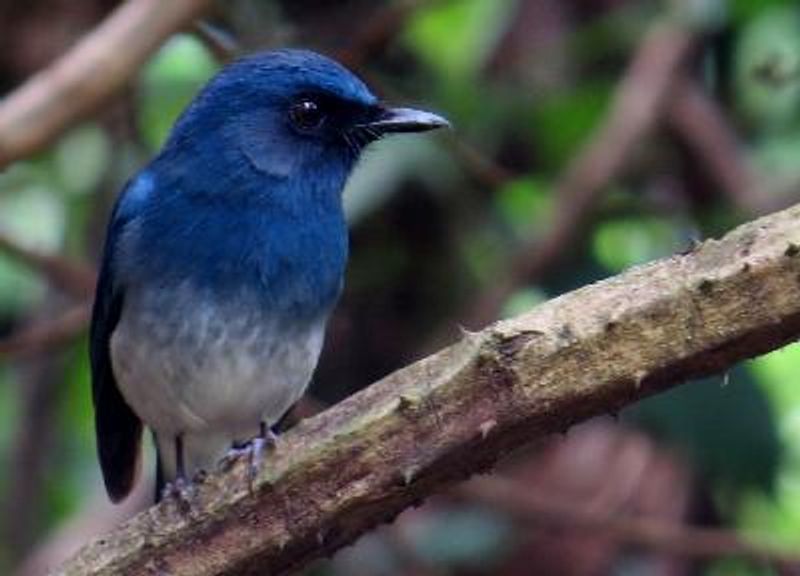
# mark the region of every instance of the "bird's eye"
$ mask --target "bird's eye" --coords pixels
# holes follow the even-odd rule
[[[317,128],[325,121],[325,114],[319,102],[309,97],[305,97],[298,100],[291,105],[289,112],[289,116],[292,123],[296,128],[302,131],[309,131]]]

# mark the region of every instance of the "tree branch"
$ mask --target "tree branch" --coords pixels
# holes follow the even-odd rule
[[[746,214],[759,215],[769,211],[764,209],[767,205],[756,174],[742,150],[738,137],[728,122],[718,104],[687,76],[682,76],[677,80],[667,112],[667,121],[693,151],[698,161],[734,206]]]
[[[0,359],[12,356],[24,356],[47,352],[69,343],[85,332],[90,320],[91,310],[91,301],[84,301],[73,306],[47,320],[37,320],[5,338],[0,340]]]
[[[171,499],[143,513],[104,538],[89,544],[56,573],[65,574],[147,574],[160,571],[172,574],[284,574],[351,542],[364,532],[451,483],[487,469],[510,450],[598,414],[613,412],[643,397],[692,378],[723,371],[742,360],[784,345],[800,336],[800,205],[740,227],[720,241],[709,240],[692,253],[666,259],[556,298],[526,314],[463,337],[460,342],[395,373],[286,433],[251,485],[248,481],[247,462],[236,462],[229,471],[209,474],[197,485],[190,511],[184,512]]]
[[[72,124],[90,112],[125,85],[146,59],[170,36],[193,20],[210,4],[209,0],[128,0],[90,34],[64,56],[49,67],[34,76],[0,103],[0,169],[41,149]]]
[[[94,292],[96,277],[95,271],[87,265],[56,255],[46,254],[23,246],[4,234],[0,233],[0,252],[22,263],[43,276],[49,281],[51,285],[76,298],[84,298],[91,297]]]

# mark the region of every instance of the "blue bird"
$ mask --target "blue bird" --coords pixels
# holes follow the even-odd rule
[[[327,320],[342,289],[349,242],[340,193],[364,146],[390,133],[426,131],[448,125],[436,114],[405,108],[391,108],[378,101],[363,82],[339,64],[316,53],[300,50],[282,50],[257,54],[232,63],[213,78],[179,118],[161,152],[125,186],[113,209],[105,241],[90,330],[90,353],[98,455],[107,491],[115,503],[129,494],[136,480],[144,425],[155,437],[160,482],[182,482],[200,469],[208,470],[234,446],[269,437],[270,429],[304,393],[317,363]]]

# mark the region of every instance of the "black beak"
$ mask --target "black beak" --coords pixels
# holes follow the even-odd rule
[[[380,134],[422,132],[450,126],[449,122],[441,116],[429,112],[408,108],[382,108],[376,117],[362,126],[376,131]]]

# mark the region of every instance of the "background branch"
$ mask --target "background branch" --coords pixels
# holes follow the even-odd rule
[[[10,356],[23,356],[48,351],[72,341],[85,332],[89,322],[91,310],[91,302],[87,301],[75,305],[47,320],[39,319],[32,322],[4,339],[0,339],[0,359]]]
[[[5,254],[27,266],[36,272],[40,273],[51,285],[76,298],[87,298],[93,296],[96,277],[95,272],[87,265],[72,261],[62,256],[46,254],[20,245],[9,237],[0,233],[0,252]]]
[[[762,195],[757,177],[742,149],[738,137],[728,123],[718,104],[694,82],[686,76],[681,76],[676,83],[667,113],[667,119],[670,125],[694,152],[699,163],[709,174],[713,182],[718,185],[720,192],[728,197],[732,204],[746,214],[761,214],[765,212],[766,200]]]
[[[36,75],[0,103],[0,169],[41,149],[72,124],[98,108],[102,103],[125,85],[149,56],[168,38],[200,15],[210,4],[209,0],[128,0],[103,23],[63,57]]]
[[[692,253],[657,262],[551,300],[527,314],[464,337],[457,344],[397,372],[287,432],[252,484],[248,481],[247,462],[239,462],[226,472],[211,474],[198,483],[190,511],[186,514],[171,499],[147,511],[111,534],[88,545],[60,569],[59,574],[148,574],[155,570],[175,574],[284,574],[350,543],[362,533],[455,481],[490,468],[503,454],[546,434],[564,430],[574,423],[599,414],[613,412],[641,398],[691,378],[720,372],[747,358],[779,347],[800,336],[800,299],[797,295],[800,272],[800,205],[740,227],[719,241],[709,240]]]

